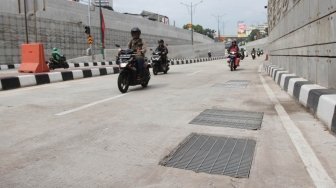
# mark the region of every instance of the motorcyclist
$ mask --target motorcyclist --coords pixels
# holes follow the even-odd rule
[[[230,47],[229,47],[227,51],[228,53],[233,52],[237,53],[236,54],[236,58],[235,63],[238,67],[240,62],[239,56],[240,57],[239,51],[240,52],[239,48],[236,41],[237,40],[233,40]]]
[[[208,52],[208,57],[211,58],[212,54],[210,50]]]
[[[61,60],[62,55],[60,53],[58,49],[59,48],[55,48],[55,46],[52,51],[52,57],[55,61],[59,63]]]
[[[156,51],[159,51],[161,54],[162,61],[165,65],[167,63],[167,59],[168,49],[164,44],[164,39],[163,41],[162,39],[158,41],[159,46],[156,48]]]
[[[242,60],[245,56],[245,49],[243,48],[242,47],[240,52],[241,56]]]
[[[261,54],[260,49],[258,47],[257,52],[258,58]]]
[[[145,57],[146,49],[146,45],[144,41],[140,38],[141,32],[141,30],[137,27],[136,27],[131,30],[131,33],[132,39],[128,44],[128,48],[134,50],[136,54],[135,59],[136,57],[136,66],[138,77],[139,78],[143,76],[144,70]]]
[[[251,52],[251,55],[254,55],[252,54],[256,55],[256,52],[254,47]]]

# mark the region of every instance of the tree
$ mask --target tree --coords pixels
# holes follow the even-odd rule
[[[260,31],[259,29],[256,29],[252,30],[252,31],[248,37],[249,42],[250,41],[253,41],[259,39],[260,39],[261,36]]]
[[[208,28],[204,29],[203,26],[199,25],[192,25],[193,30],[198,33],[208,36],[210,38],[214,39],[214,36],[215,30],[210,29]],[[187,24],[183,26],[183,29],[188,29],[189,31],[190,27],[190,24]]]

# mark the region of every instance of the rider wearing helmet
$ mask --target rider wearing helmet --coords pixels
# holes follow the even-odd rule
[[[236,40],[233,40],[230,47],[228,48],[227,52],[229,53],[233,51],[234,52],[238,55],[236,55],[236,61],[235,63],[238,67],[239,65],[240,60],[239,57],[240,57],[239,53],[240,51],[238,46]]]
[[[136,27],[131,30],[132,39],[128,44],[128,48],[134,50],[136,53],[136,67],[138,75],[142,76],[143,74],[144,65],[145,61],[146,46],[144,41],[140,38],[141,32],[142,31],[138,28]]]
[[[61,60],[61,56],[62,56],[57,48],[54,47],[52,51],[52,58],[57,61],[59,62]]]
[[[162,58],[163,63],[166,64],[167,62],[167,58],[168,50],[166,46],[164,44],[164,39],[163,41],[162,39],[158,41],[159,46],[156,48],[156,52],[157,51],[161,52]]]
[[[229,54],[232,50],[233,51],[237,53],[239,52],[239,48],[236,41],[234,40],[233,40],[230,47],[228,48],[228,52]]]

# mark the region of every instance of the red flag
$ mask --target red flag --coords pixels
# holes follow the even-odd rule
[[[105,47],[105,41],[104,43],[105,35],[105,25],[103,13],[101,10],[101,28],[102,32],[101,30],[102,34],[102,45],[104,49]]]

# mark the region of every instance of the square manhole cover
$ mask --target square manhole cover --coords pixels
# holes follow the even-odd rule
[[[198,173],[201,172],[212,174],[225,175],[237,178],[248,178],[252,164],[256,143],[256,141],[251,139],[242,139],[227,137],[221,137],[206,135],[192,134],[180,144],[176,150],[175,150],[161,161],[160,165],[168,167],[172,167],[181,169],[190,170]]]
[[[248,86],[249,82],[248,80],[231,80],[227,81],[227,82],[223,84],[224,83],[218,83],[213,86],[217,87],[232,88],[246,88]]]
[[[215,126],[224,127],[236,128],[252,130],[256,130],[260,129],[262,122],[264,113],[260,112],[253,112],[241,111],[227,110],[207,109],[201,113],[189,123],[192,124],[211,126]]]

